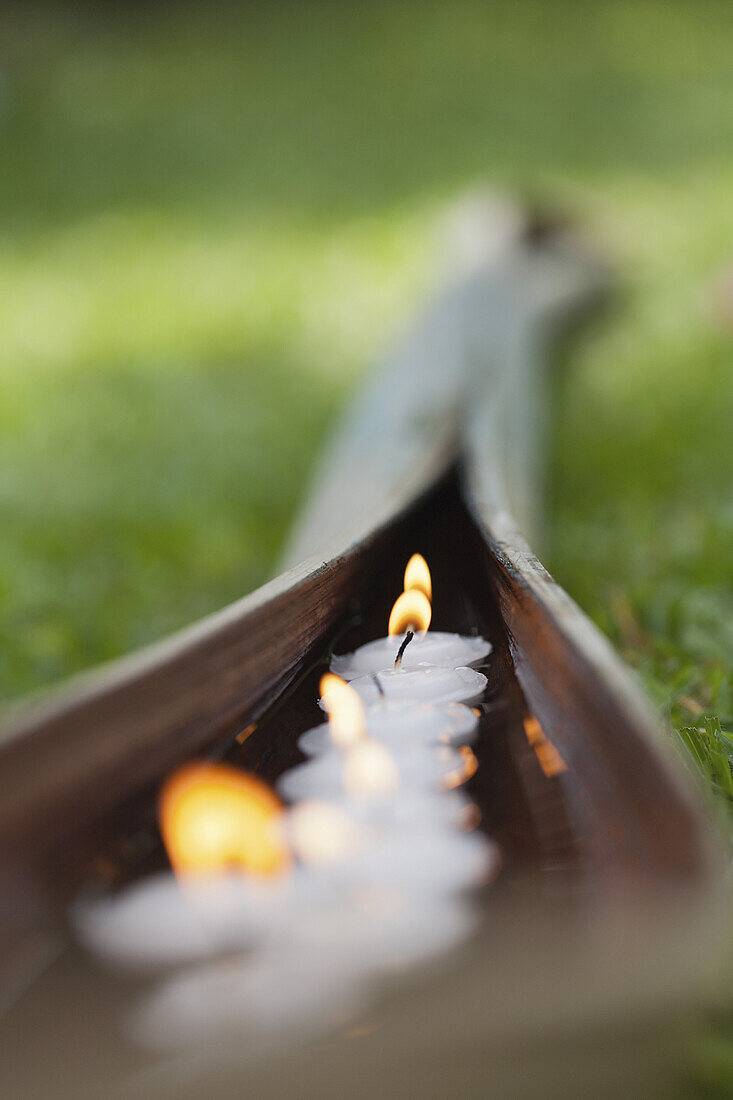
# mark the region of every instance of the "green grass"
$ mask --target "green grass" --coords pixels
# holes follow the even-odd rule
[[[622,290],[615,307],[572,348],[555,382],[548,533],[542,551],[556,575],[635,665],[670,729],[722,800],[731,802],[731,657],[733,649],[731,444],[733,323],[721,304],[720,273],[733,262],[733,8],[722,0],[423,4],[382,0],[366,5],[290,3],[235,6],[23,7],[4,13],[0,82],[0,702],[147,642],[240,595],[268,576],[324,431],[363,370],[388,342],[429,286],[435,269],[434,231],[447,201],[478,181],[545,195],[571,209],[618,268]],[[733,1079],[730,1021],[722,1021],[698,1049],[695,1089],[722,1096]]]

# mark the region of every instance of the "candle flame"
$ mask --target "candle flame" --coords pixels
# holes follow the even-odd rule
[[[417,590],[422,591],[428,600],[432,601],[432,586],[430,570],[424,557],[420,553],[415,553],[410,558],[405,570],[403,587],[404,591]]]
[[[182,767],[165,781],[159,800],[159,823],[164,842],[174,871],[179,875],[199,873],[220,873],[235,868],[255,875],[266,876],[283,871],[290,862],[290,856],[279,833],[282,805],[270,788],[253,776],[222,764],[193,763]]]
[[[298,803],[289,813],[289,833],[293,850],[300,861],[310,866],[321,867],[341,862],[350,854],[356,842],[356,828],[353,821],[337,807],[329,803],[315,800]]]
[[[344,764],[344,786],[347,794],[355,796],[373,795],[382,796],[394,794],[399,788],[399,773],[393,758],[384,745],[372,740],[366,740],[348,750]]]
[[[329,719],[329,728],[332,741],[337,747],[344,748],[356,744],[367,736],[366,721],[363,703],[357,692],[341,678],[333,673],[326,673],[321,678],[319,688]]]
[[[404,576],[404,590],[395,602],[389,618],[388,631],[390,636],[401,634],[409,629],[422,634],[429,628],[432,615],[431,601],[432,597],[432,587],[430,571],[423,556],[416,553],[409,559]]]
[[[395,602],[389,618],[388,631],[390,636],[401,634],[408,629],[423,633],[428,629],[432,614],[431,604],[425,593],[416,587],[402,593]]]

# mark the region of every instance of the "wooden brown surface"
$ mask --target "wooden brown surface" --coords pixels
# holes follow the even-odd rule
[[[245,599],[157,647],[97,673],[18,717],[4,728],[0,742],[0,868],[23,872],[41,859],[54,859],[66,842],[142,790],[156,783],[180,761],[205,752],[249,721],[286,682],[303,657],[343,612],[358,585],[366,552],[379,545],[380,531],[375,529],[370,540],[323,564],[294,570]]]
[[[510,638],[515,668],[528,706],[569,767],[564,784],[577,831],[585,836],[590,865],[651,882],[690,876],[708,880],[719,870],[719,849],[703,811],[701,801],[676,761],[652,708],[629,669],[625,667],[601,633],[546,570],[527,544],[524,527],[537,527],[536,495],[542,476],[541,454],[546,404],[540,400],[547,368],[547,350],[600,292],[599,272],[591,267],[585,293],[572,294],[589,262],[573,243],[562,237],[537,243],[538,263],[516,292],[504,320],[503,368],[493,385],[476,388],[462,425],[463,457],[462,496],[489,552],[502,614]]]

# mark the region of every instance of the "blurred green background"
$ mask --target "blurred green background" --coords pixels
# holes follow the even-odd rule
[[[405,320],[435,276],[434,230],[447,201],[479,181],[548,196],[575,210],[619,268],[627,293],[619,310],[575,349],[558,391],[549,555],[557,575],[616,639],[634,650],[661,704],[686,694],[706,706],[719,696],[718,668],[731,644],[729,533],[733,524],[729,427],[733,403],[732,347],[715,281],[733,257],[733,12],[727,4],[665,3],[422,4],[191,6],[28,7],[5,10],[1,77],[0,406],[0,690],[6,698],[141,644],[243,593],[267,576],[325,427],[363,370]]]
[[[618,269],[623,291],[615,307],[572,348],[555,385],[546,559],[557,576],[637,667],[672,730],[680,730],[717,792],[730,801],[732,608],[733,234],[733,6],[723,1],[484,3],[376,2],[353,4],[19,6],[2,9],[0,92],[0,701],[161,636],[253,588],[270,572],[323,433],[363,371],[405,322],[435,278],[436,230],[447,204],[468,187],[486,183],[547,198],[572,211]],[[696,1088],[733,1088],[733,1055],[723,1039],[709,1037]]]

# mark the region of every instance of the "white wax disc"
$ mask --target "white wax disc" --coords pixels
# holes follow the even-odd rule
[[[293,768],[281,775],[276,784],[277,792],[287,800],[293,802],[305,799],[339,799],[344,793],[344,772],[346,753],[335,748]],[[408,746],[392,754],[399,774],[400,789],[436,790],[440,780],[448,773],[459,770],[464,762],[461,756],[455,749],[448,746]],[[358,795],[354,795],[354,801],[359,801]]]
[[[353,885],[341,893],[336,894],[320,910],[312,909],[293,929],[291,945],[313,958],[322,958],[324,966],[337,969],[343,976],[351,972],[356,977],[370,979],[379,973],[417,964],[453,948],[470,934],[475,924],[474,911],[463,899],[418,892],[406,885],[371,882]]]
[[[420,666],[413,669],[389,670],[351,680],[351,686],[360,696],[365,704],[370,707],[378,703],[382,697],[392,701],[423,703],[441,705],[453,702],[475,703],[480,701],[487,684],[487,678],[476,670],[466,667],[451,669],[434,666]],[[322,699],[321,708],[326,709]]]
[[[369,736],[384,743],[391,751],[401,745],[418,744],[466,744],[473,740],[478,720],[473,711],[468,707],[458,703],[436,706],[428,704],[418,705],[397,701],[384,700],[366,710],[366,725]],[[306,732],[298,741],[299,748],[307,755],[318,755],[331,749],[333,745],[328,724],[325,723]]]
[[[417,828],[444,828],[458,830],[469,828],[479,814],[474,802],[460,789],[451,789],[444,791],[427,790],[422,788],[401,789],[397,795],[374,795],[361,799],[350,798],[343,792],[328,799],[328,803],[348,816],[352,823],[368,836],[378,829],[384,831]]]
[[[196,961],[227,951],[245,949],[272,931],[273,924],[309,886],[304,875],[288,875],[262,880],[233,875],[181,882],[170,872],[142,879],[115,896],[77,904],[70,914],[79,939],[92,952],[116,964],[128,967],[166,966]]]
[[[464,829],[476,811],[475,805],[465,793],[457,789],[437,793],[423,790],[401,790],[398,796],[355,801],[342,796],[334,802],[358,825],[381,829],[385,831],[427,827]]]
[[[491,644],[481,637],[434,631],[428,631],[423,634],[416,634],[405,649],[402,660],[402,667],[407,669],[426,664],[452,668],[476,665],[486,659],[492,648]],[[332,656],[331,671],[348,681],[364,675],[392,668],[406,634],[373,640],[353,652]]]
[[[480,832],[464,832],[434,816],[427,816],[398,827],[377,820],[369,824],[352,823],[351,845],[337,860],[321,870],[324,880],[330,879],[335,896],[344,891],[387,887],[404,891],[411,896],[450,896],[488,883],[496,874],[500,864],[498,847]],[[317,906],[301,906],[301,913],[317,911]],[[324,893],[323,901],[330,896]]]
[[[466,833],[428,825],[420,828],[385,832],[380,842],[378,829],[376,841],[357,850],[345,866],[345,873],[358,884],[400,887],[411,893],[433,896],[446,896],[483,885],[494,877],[499,867],[498,848],[480,832]]]
[[[294,1035],[309,1035],[343,1023],[345,1014],[362,1008],[375,979],[445,953],[466,939],[477,925],[476,912],[460,899],[419,895],[401,888],[374,885],[344,890],[326,897],[321,905],[293,915],[290,937],[248,958],[230,958],[192,969],[161,984],[138,1007],[128,1023],[133,1038],[145,1047],[180,1049],[192,1044],[229,1042],[238,1036],[240,1051],[261,1053],[292,1041]]]
[[[179,1049],[203,1043],[230,1043],[235,1036],[239,1053],[261,1054],[264,1048],[292,1041],[294,1034],[311,1034],[327,1027],[333,1016],[356,1012],[361,1006],[363,994],[361,983],[318,952],[294,951],[284,942],[250,957],[230,957],[188,970],[160,984],[131,1014],[127,1029],[141,1046],[156,1049]],[[299,915],[293,913],[293,927],[298,928]]]

